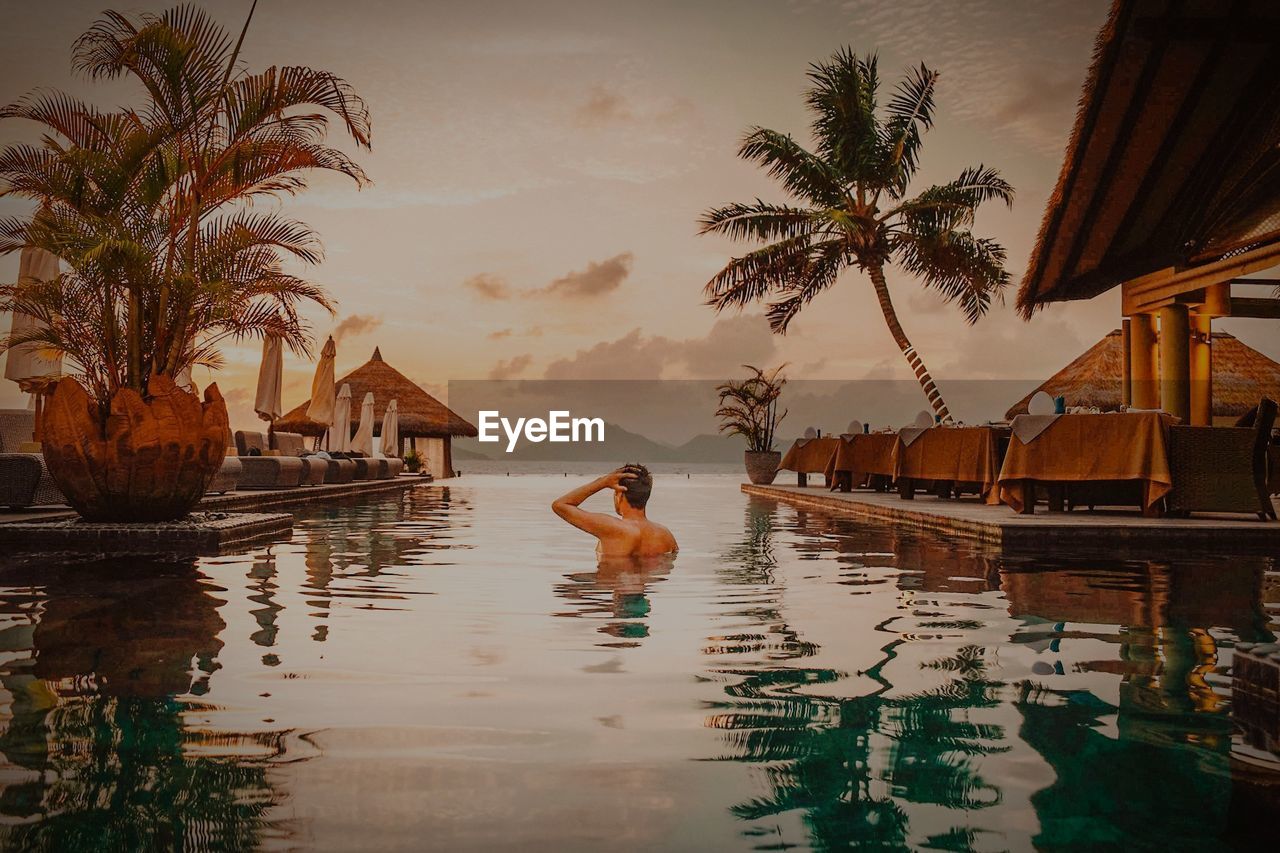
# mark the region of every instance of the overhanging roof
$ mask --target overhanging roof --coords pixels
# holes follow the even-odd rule
[[[1017,303],[1024,317],[1048,302],[1090,298],[1128,280],[1165,269],[1185,269],[1280,243],[1280,2],[1261,0],[1180,2],[1176,0],[1117,0],[1101,32],[1057,186],[1050,197]]]

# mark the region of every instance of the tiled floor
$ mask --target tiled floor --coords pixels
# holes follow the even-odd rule
[[[1019,515],[1006,506],[988,506],[973,498],[945,500],[923,494],[908,502],[891,493],[857,491],[848,493],[830,492],[820,486],[803,487],[783,485],[761,486],[743,485],[744,492],[826,510],[879,519],[911,526],[968,536],[1015,549],[1054,546],[1118,546],[1138,548],[1189,548],[1221,553],[1269,551],[1280,554],[1280,522],[1265,522],[1243,515],[1199,515],[1189,519],[1145,518],[1135,511],[1109,510],[1048,513],[1041,506],[1035,515]]]

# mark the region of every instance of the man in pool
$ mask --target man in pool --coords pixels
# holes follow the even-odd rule
[[[597,551],[603,557],[643,557],[674,553],[678,547],[675,539],[667,528],[648,519],[645,510],[653,485],[652,475],[643,465],[630,464],[569,492],[551,503],[553,511],[570,524],[597,537],[599,541]],[[612,489],[616,516],[582,510],[579,505],[588,498],[605,489]]]

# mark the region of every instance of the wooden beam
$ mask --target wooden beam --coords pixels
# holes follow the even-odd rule
[[[1268,298],[1255,298],[1233,297],[1231,301],[1231,317],[1257,318],[1268,319],[1280,319],[1280,299]]]
[[[1228,283],[1231,285],[1258,285],[1265,286],[1280,287],[1280,278],[1271,279],[1265,278],[1243,277],[1233,279]]]
[[[1178,296],[1238,278],[1280,264],[1280,242],[1275,242],[1232,257],[1188,268],[1168,268],[1122,283],[1122,313],[1126,316],[1153,312],[1166,305],[1174,304]]]

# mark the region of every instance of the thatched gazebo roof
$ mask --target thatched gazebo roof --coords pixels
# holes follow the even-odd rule
[[[1224,332],[1213,332],[1212,337],[1212,379],[1213,413],[1214,417],[1230,417],[1244,414],[1264,396],[1280,400],[1280,364]],[[1031,396],[1042,390],[1052,395],[1065,397],[1068,406],[1095,406],[1105,410],[1118,410],[1122,403],[1123,346],[1121,331],[1114,330],[1012,407],[1007,414],[1008,419],[1026,412]]]
[[[335,384],[339,391],[344,384],[350,385],[352,397],[351,425],[353,430],[358,424],[362,402],[367,392],[373,392],[375,406],[375,434],[380,432],[382,418],[388,403],[397,399],[400,435],[407,437],[477,436],[476,428],[384,361],[376,347],[371,359],[359,368],[336,380]],[[308,400],[284,415],[273,424],[275,430],[318,436],[323,434],[325,426],[307,418]]]
[[[1018,309],[1025,318],[1049,302],[1091,298],[1122,283],[1163,270],[1183,270],[1280,247],[1280,123],[1274,119],[1280,100],[1280,64],[1276,57],[1276,32],[1280,31],[1280,5],[1271,0],[1247,0],[1241,3],[1173,3],[1162,0],[1117,0],[1100,32],[1057,184],[1049,200],[1018,298]]]

